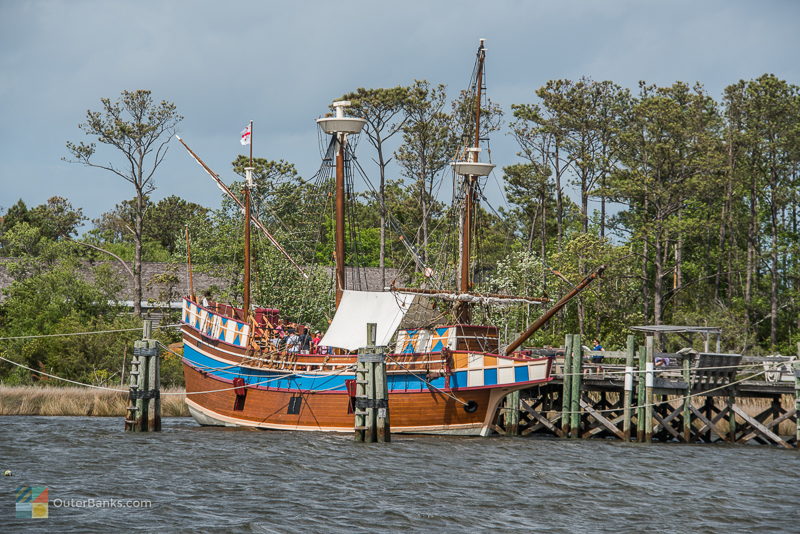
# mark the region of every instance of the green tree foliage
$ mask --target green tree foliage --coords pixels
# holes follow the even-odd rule
[[[107,265],[90,266],[79,259],[76,245],[43,236],[40,229],[27,222],[19,222],[6,235],[9,248],[16,252],[16,258],[5,261],[3,266],[13,281],[4,291],[4,299],[0,308],[0,336],[9,337],[112,330],[131,327],[135,323],[112,303],[116,301],[121,285]],[[6,340],[0,349],[3,356],[36,370],[83,382],[98,383],[109,377],[119,379],[122,367],[122,354],[136,336],[123,333],[97,335]],[[4,363],[0,368],[0,378],[18,383],[28,383],[47,379]]]
[[[77,228],[85,219],[80,208],[75,209],[68,200],[62,197],[54,196],[45,203],[29,210],[21,199],[7,211],[0,221],[0,255],[9,256],[18,255],[19,251],[15,251],[10,242],[5,236],[18,224],[27,222],[30,226],[38,229],[38,239],[64,240],[74,237],[77,233]],[[15,246],[19,247],[19,241]],[[31,246],[32,242],[26,245]]]
[[[567,331],[600,338],[609,349],[622,346],[627,326],[644,323],[722,325],[724,350],[793,353],[800,338],[800,197],[800,92],[796,86],[769,74],[731,84],[717,100],[700,85],[678,82],[664,87],[641,83],[636,95],[609,81],[552,80],[536,91],[533,102],[512,105],[510,132],[519,144],[519,160],[503,167],[508,205],[497,209],[479,194],[474,256],[475,291],[559,298],[598,265],[607,265],[606,274],[534,335],[534,345],[560,345]],[[409,281],[447,289],[455,286],[459,209],[450,206],[447,163],[459,157],[459,148],[474,135],[472,95],[463,92],[450,102],[443,86],[419,80],[408,88],[359,89],[344,96],[354,103],[351,112],[369,120],[365,133],[375,151],[382,184],[380,196],[358,190],[348,205],[349,265],[397,267]],[[30,209],[21,201],[9,208],[0,222],[2,255],[15,257],[7,268],[14,281],[0,310],[3,333],[52,332],[126,322],[112,305],[115,284],[99,272],[88,278],[78,276],[79,259],[96,253],[72,243],[83,215],[63,199]],[[332,183],[321,172],[312,183],[301,178],[292,163],[256,158],[253,196],[256,214],[312,276],[307,281],[257,232],[254,241],[253,298],[258,305],[281,308],[283,316],[322,329],[332,315]],[[143,257],[184,259],[183,224],[190,226],[194,268],[214,273],[226,280],[211,295],[218,300],[240,303],[242,287],[242,215],[232,201],[223,200],[221,208],[211,212],[173,196],[153,204],[146,196],[122,203],[101,217],[84,241],[134,259],[135,212],[143,205]],[[7,351],[40,369],[55,369],[91,380],[118,369],[105,345],[71,339],[57,342],[19,342]],[[534,305],[475,309],[474,320],[498,323],[504,341],[509,341],[542,312]],[[482,137],[502,126],[496,105],[486,101]],[[240,156],[232,166],[241,177],[249,160]],[[94,152],[81,144],[74,149],[88,158]],[[422,264],[433,268],[433,277],[425,279]],[[415,262],[408,249],[416,249],[424,262]],[[388,138],[399,145],[389,158]],[[240,195],[241,181],[230,185]]]
[[[382,284],[386,284],[385,270],[386,244],[386,220],[387,216],[386,203],[386,169],[393,158],[387,155],[387,150],[383,147],[393,137],[402,131],[408,119],[407,111],[411,103],[410,88],[401,86],[391,88],[370,89],[360,88],[353,92],[344,95],[340,100],[350,100],[352,105],[350,112],[355,116],[364,118],[366,122],[364,133],[376,152],[376,161],[379,172],[379,180],[377,206],[380,216],[379,225],[380,235],[378,264],[381,269]]]
[[[446,103],[445,85],[431,86],[430,82],[417,80],[411,88],[408,104],[408,120],[403,129],[403,143],[397,151],[396,155],[404,176],[412,181],[419,207],[416,242],[420,244],[420,251],[423,261],[427,260],[430,237],[430,224],[441,208],[434,197],[434,191],[437,181],[437,176],[454,157],[458,140],[451,127],[451,116],[444,111]]]
[[[146,206],[143,224],[142,255],[144,261],[167,261],[175,254],[179,247],[184,248],[185,225],[200,226],[205,222],[209,209],[198,204],[187,201],[175,195],[171,195],[154,204],[147,195],[144,200]],[[136,198],[118,203],[113,210],[104,213],[93,221],[95,226],[85,237],[88,242],[99,246],[118,255],[126,261],[133,261],[135,254],[134,226]]]

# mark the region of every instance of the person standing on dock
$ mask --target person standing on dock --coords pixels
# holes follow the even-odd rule
[[[592,351],[601,351],[601,352],[605,350],[598,339],[593,339],[593,346]],[[594,363],[601,363],[603,360],[603,355],[599,354],[592,355],[591,360]]]

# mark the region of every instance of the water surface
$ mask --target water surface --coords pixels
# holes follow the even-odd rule
[[[460,438],[396,435],[390,444],[354,444],[350,435],[304,432],[257,431],[198,427],[190,418],[165,418],[163,432],[150,434],[123,433],[121,418],[1,417],[0,422],[0,469],[12,469],[14,477],[0,477],[0,532],[105,532],[120,531],[293,533],[298,532],[462,532],[746,532],[750,531],[795,532],[800,524],[800,451],[741,445],[625,444],[617,441],[510,438]],[[18,519],[14,517],[15,488],[20,485],[48,486],[50,503],[48,519]],[[55,508],[54,499],[80,501],[120,499],[152,501],[152,508]]]

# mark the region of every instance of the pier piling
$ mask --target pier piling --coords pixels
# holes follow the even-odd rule
[[[581,336],[578,334],[573,335],[572,352],[572,377],[570,403],[570,412],[571,420],[570,424],[572,437],[576,438],[580,437],[581,425],[581,406],[580,406],[582,391],[582,358],[583,352]]]
[[[796,431],[796,437],[795,446],[800,448],[800,361],[795,361],[794,365],[795,383],[795,409]]]
[[[388,398],[388,387],[385,357],[385,347],[376,347],[376,341],[377,323],[367,323],[367,346],[359,350],[356,367],[356,384],[354,437],[356,441],[365,442],[387,442],[391,441],[390,432],[390,420]]]
[[[683,440],[685,443],[689,443],[691,439],[691,405],[692,379],[691,372],[692,354],[684,354],[681,361],[682,367],[682,377],[686,385],[685,396],[683,400],[682,421]]]
[[[143,325],[143,340],[135,341],[130,373],[129,405],[125,422],[125,430],[136,432],[161,431],[160,376],[160,349],[156,340],[150,339],[152,335],[152,321],[145,319]]]
[[[572,372],[572,353],[573,337],[570,333],[565,336],[565,345],[563,371],[563,385],[561,394],[562,404],[562,430],[565,437],[569,435],[570,430],[571,392],[571,387],[573,375]]]
[[[645,380],[644,373],[646,358],[646,350],[645,346],[639,346],[639,355],[637,367],[637,374],[636,378],[637,388],[636,400],[637,408],[637,416],[636,420],[637,442],[644,442],[645,438],[644,432],[645,428],[644,420],[645,418],[645,411],[644,407],[645,401]]]
[[[631,435],[632,395],[633,397],[633,365],[635,354],[635,335],[627,335],[626,358],[624,384],[624,408],[623,433],[625,441],[630,441]]]
[[[552,382],[521,391],[520,435],[540,434],[557,437],[635,440],[640,442],[729,443],[754,443],[800,449],[800,359],[787,364],[790,357],[780,356],[765,357],[718,353],[699,353],[689,345],[673,353],[661,353],[656,345],[659,328],[632,327],[649,332],[642,344],[633,336],[628,336],[625,350],[607,350],[601,363],[583,364],[585,354],[580,335],[566,335],[562,365],[555,365]],[[560,361],[562,350],[558,349],[551,354]],[[685,328],[666,326],[662,330]]]
[[[653,405],[654,397],[653,393],[654,379],[654,347],[655,335],[649,335],[646,339],[646,355],[645,368],[646,372],[645,383],[645,413],[644,417],[645,433],[644,440],[648,443],[652,442],[653,420]]]

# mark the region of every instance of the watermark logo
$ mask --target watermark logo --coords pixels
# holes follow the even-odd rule
[[[16,490],[16,518],[48,518],[48,487],[44,486],[19,486]]]

